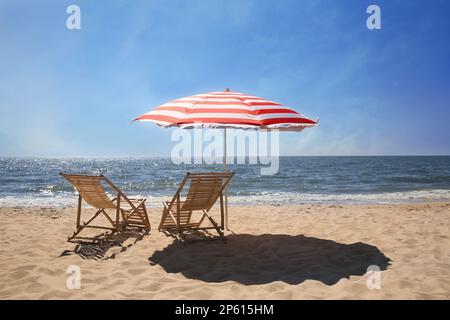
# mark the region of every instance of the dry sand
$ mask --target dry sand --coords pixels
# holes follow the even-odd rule
[[[76,209],[72,208],[58,209],[32,208],[0,208],[0,299],[257,299],[450,299],[450,203],[405,205],[311,205],[230,207],[230,225],[235,234],[229,235],[227,244],[220,241],[198,242],[184,246],[156,230],[161,213],[159,208],[149,208],[153,230],[151,234],[136,242],[131,238],[114,247],[84,246],[74,252],[75,245],[65,241],[73,230]],[[78,265],[81,269],[81,290],[66,289],[67,269],[69,265]],[[368,277],[366,270],[369,265],[378,265],[381,270],[381,289],[369,289],[366,284]]]

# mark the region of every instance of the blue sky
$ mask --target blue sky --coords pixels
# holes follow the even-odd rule
[[[0,5],[0,156],[169,156],[173,144],[170,140],[171,131],[149,123],[132,123],[132,119],[169,100],[198,93],[221,90],[226,87],[281,102],[313,118],[320,117],[320,126],[300,133],[281,133],[281,155],[351,155],[450,154],[450,82],[449,1],[356,0],[340,1],[197,0],[105,1],[33,1],[1,0]],[[382,30],[368,30],[366,26],[368,4],[377,4],[381,8]],[[65,25],[67,17],[66,9],[71,3],[81,7],[81,30],[68,30]]]

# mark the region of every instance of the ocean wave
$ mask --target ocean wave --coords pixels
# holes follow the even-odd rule
[[[268,204],[342,204],[386,204],[426,202],[433,202],[450,201],[450,190],[436,189],[431,190],[423,190],[400,192],[368,193],[369,194],[324,194],[302,193],[293,193],[287,192],[271,193],[248,196],[238,196],[230,197],[230,203],[243,204],[257,204],[261,203]]]
[[[450,176],[444,175],[446,176],[430,176],[426,177],[406,176],[398,176],[388,177],[384,179],[391,182],[404,183],[423,183],[427,184],[438,183],[449,183],[450,181]]]
[[[392,204],[409,203],[432,202],[443,202],[450,201],[450,190],[440,189],[434,189],[430,190],[421,190],[401,192],[392,192],[365,194],[324,194],[283,192],[271,193],[268,192],[251,195],[233,195],[229,196],[229,204],[234,205],[278,204]],[[38,196],[5,196],[0,198],[0,207],[73,207],[77,205],[77,198],[74,193],[69,194],[65,193],[58,195],[46,195],[45,192]],[[170,199],[170,196],[129,195],[132,197],[147,198],[147,207],[162,207],[162,202]]]

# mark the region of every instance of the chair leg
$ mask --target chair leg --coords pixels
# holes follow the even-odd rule
[[[161,231],[163,226],[163,222],[164,222],[168,213],[168,209],[165,207],[164,206],[163,211],[161,221],[158,227],[158,231]]]
[[[198,226],[199,228],[200,226],[203,222],[205,217],[206,217],[206,213],[205,215],[204,213],[199,221]]]
[[[72,236],[69,236],[67,241],[71,242],[70,241],[72,240],[87,226],[99,215],[102,213],[103,209],[99,209],[87,222],[81,224],[81,223],[79,220],[79,215],[77,218],[77,229],[73,234]]]
[[[81,213],[82,197],[80,194],[78,197],[78,200],[77,215],[76,228],[78,229],[80,226]]]
[[[204,210],[204,215],[209,219],[215,229],[218,233],[221,239],[225,241],[225,237],[224,234],[218,225],[210,215],[205,211]]]
[[[121,212],[120,203],[121,198],[120,194],[118,194],[116,202],[116,231],[119,231],[120,225],[119,227],[120,219],[120,210]]]
[[[124,223],[127,224],[129,219],[130,218],[134,216],[139,218],[144,225],[145,225],[144,230],[145,228],[147,234],[151,231],[151,227],[147,212],[145,205],[145,199],[143,199],[136,205],[133,204],[128,200],[129,203],[132,207],[131,211],[127,214],[122,214],[123,216]]]
[[[141,203],[136,209],[136,213],[144,224],[145,224],[147,231],[148,234],[151,230],[151,227],[146,208],[144,203]],[[139,211],[139,208],[142,208],[143,212]]]
[[[106,218],[110,223],[113,226],[111,227],[116,227],[115,223],[114,222],[104,209],[100,209],[102,213],[103,213]]]
[[[141,218],[146,225],[147,229],[147,233],[150,233],[151,229],[151,227],[150,220],[149,220],[147,211],[144,203],[142,203],[141,208],[142,206],[143,214],[139,212],[138,213]]]
[[[177,229],[177,233],[179,234],[181,233],[180,216],[180,196],[178,193],[177,198],[177,214],[176,219],[177,219],[176,223]]]
[[[220,205],[221,221],[221,225],[220,227],[223,232],[224,228],[224,204],[223,193],[221,193],[220,196]]]

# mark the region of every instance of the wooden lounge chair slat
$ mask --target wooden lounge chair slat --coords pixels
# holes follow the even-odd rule
[[[69,174],[59,173],[73,185],[78,192],[79,196],[77,216],[77,229],[68,241],[78,242],[80,240],[91,239],[89,238],[77,236],[84,228],[93,228],[120,231],[121,228],[126,226],[139,227],[149,233],[151,228],[145,205],[145,199],[130,199],[116,186],[107,178],[102,175],[97,176],[74,174]],[[82,200],[98,210],[87,222],[81,224],[81,212]],[[101,213],[114,228],[108,227],[92,225],[89,224],[97,218]],[[115,198],[110,199],[103,186],[102,182],[107,184],[117,194]],[[115,209],[115,218],[110,217],[105,209]],[[94,241],[95,239],[91,238]]]
[[[224,227],[223,202],[222,194],[234,174],[233,172],[213,172],[209,173],[187,173],[173,197],[171,201],[165,201],[161,221],[159,226],[159,230],[168,232],[174,235],[179,239],[184,239],[184,230],[198,230],[215,229],[219,234],[221,238],[224,238],[223,231]],[[221,212],[221,221],[220,226],[216,223],[208,213],[220,197],[221,204],[220,208]],[[201,211],[203,214],[198,222],[191,222],[192,215],[194,211]],[[212,223],[213,227],[202,227],[200,226],[206,217]],[[186,196],[181,200],[181,192],[185,186],[189,186]]]

